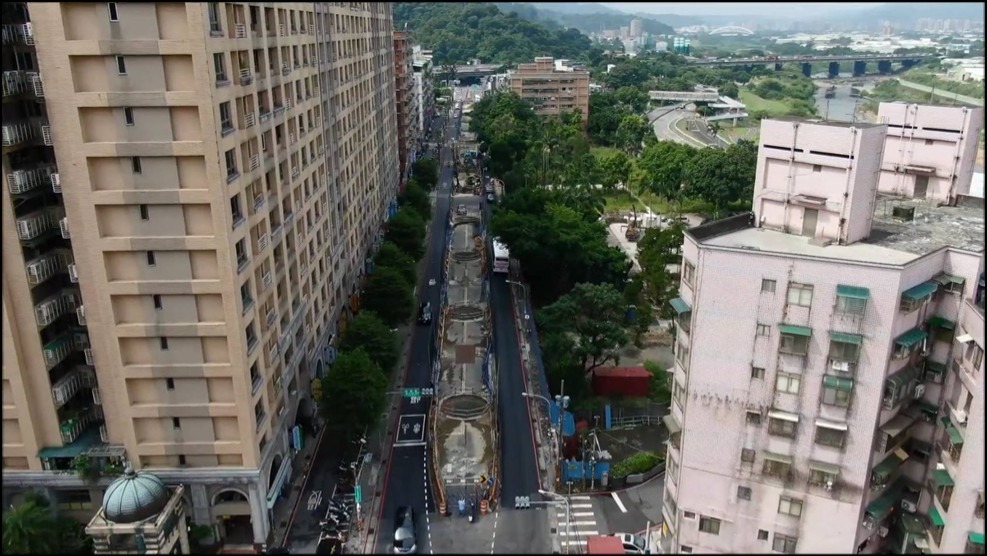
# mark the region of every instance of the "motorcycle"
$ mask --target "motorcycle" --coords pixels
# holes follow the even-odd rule
[[[470,505],[470,511],[469,516],[468,518],[470,523],[474,523],[476,516],[476,506],[475,502],[471,502]]]

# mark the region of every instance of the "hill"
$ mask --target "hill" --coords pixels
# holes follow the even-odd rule
[[[629,26],[632,20],[639,18],[642,22],[642,30],[653,35],[666,35],[674,33],[674,28],[650,16],[638,16],[615,10],[599,4],[561,4],[510,2],[501,2],[495,4],[503,13],[517,13],[520,17],[533,21],[544,22],[548,21],[569,28],[574,28],[584,33],[589,33]],[[595,12],[586,12],[597,8],[605,11]]]
[[[619,10],[614,9],[599,3],[558,3],[534,2],[530,4],[541,10],[546,10],[555,12],[566,15],[584,15],[607,14],[615,14],[620,15],[626,13]]]
[[[941,19],[967,19],[984,21],[984,3],[960,2],[915,3],[907,2],[901,3],[889,3],[874,7],[842,12],[834,15],[833,19],[847,19],[871,21],[887,21],[893,24],[908,25],[916,23],[918,19],[926,18]]]
[[[593,47],[590,39],[575,29],[563,29],[556,25],[548,25],[524,18],[515,13],[505,14],[492,3],[463,3],[397,2],[393,9],[395,29],[403,29],[406,23],[415,40],[425,48],[433,50],[434,63],[438,65],[465,63],[475,58],[485,63],[497,63],[512,65],[522,62],[531,62],[536,56],[550,56],[581,61],[588,61],[601,55],[600,51]]]

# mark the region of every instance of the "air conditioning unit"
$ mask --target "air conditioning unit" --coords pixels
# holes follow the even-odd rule
[[[832,491],[834,487],[834,484],[832,480],[827,480],[823,488],[827,491]]]
[[[102,442],[107,443],[109,442],[108,433],[106,427],[106,425],[101,425],[99,428],[100,437],[102,441]]]
[[[847,361],[837,361],[833,360],[831,364],[831,369],[835,371],[844,372],[850,372],[850,363]]]
[[[909,500],[902,500],[901,505],[902,508],[909,513],[913,513],[917,511],[917,506],[916,502]]]
[[[923,384],[920,384],[916,385],[915,390],[913,395],[915,399],[920,399],[924,396],[926,386]]]
[[[878,536],[883,538],[887,536],[889,532],[889,528],[885,526],[883,526],[879,528],[878,532]]]

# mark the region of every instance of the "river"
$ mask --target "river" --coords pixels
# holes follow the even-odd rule
[[[859,121],[863,119],[862,108],[858,105],[863,102],[862,98],[851,96],[852,88],[856,87],[860,89],[871,90],[881,78],[870,77],[860,78],[853,78],[851,74],[841,74],[839,79],[817,79],[813,80],[818,89],[815,95],[815,99],[818,115],[824,119],[840,122],[848,122]],[[826,91],[833,86],[831,98],[826,98]]]

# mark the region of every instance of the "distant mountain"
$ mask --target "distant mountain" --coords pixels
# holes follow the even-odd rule
[[[625,12],[597,3],[583,3],[579,2],[571,3],[557,3],[533,2],[532,5],[541,10],[547,10],[566,15],[582,15],[605,14],[624,14]]]
[[[628,14],[599,4],[561,4],[510,2],[499,2],[494,4],[505,14],[515,13],[521,18],[542,23],[550,23],[576,29],[584,33],[591,33],[617,29],[628,26],[633,19],[642,20],[642,30],[652,35],[666,35],[674,33],[674,29],[653,16]],[[581,13],[580,10],[598,9],[607,11],[592,13]]]
[[[826,19],[844,19],[851,18],[858,21],[874,20],[878,24],[883,21],[900,24],[915,24],[917,20],[925,18],[938,19],[966,19],[984,21],[984,3],[960,2],[921,3],[903,2],[901,3],[885,4],[869,8],[854,10],[843,10]]]

